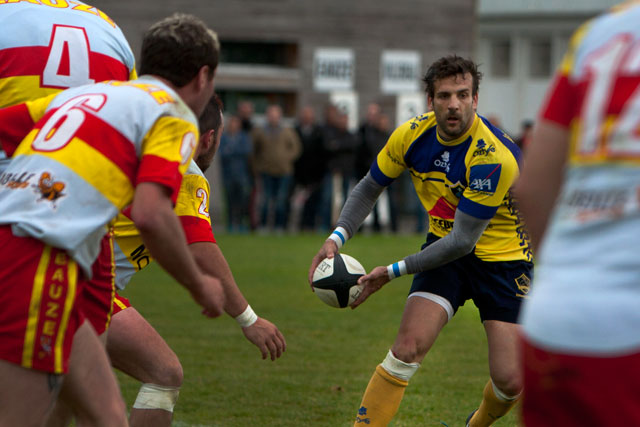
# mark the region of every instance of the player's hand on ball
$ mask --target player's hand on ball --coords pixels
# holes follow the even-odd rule
[[[358,280],[358,284],[363,286],[362,291],[357,299],[349,306],[354,309],[365,301],[369,296],[377,291],[390,281],[387,269],[385,266],[378,266],[372,270],[369,274],[363,276]]]
[[[191,293],[194,300],[203,308],[202,312],[205,316],[213,318],[218,317],[224,313],[225,295],[220,280],[212,276],[202,274],[198,286]]]
[[[337,244],[333,240],[327,239],[324,243],[320,250],[314,257],[310,266],[308,274],[308,281],[310,285],[312,292],[314,287],[312,286],[313,278],[314,273],[318,265],[326,258],[333,258],[338,251]]]
[[[267,320],[259,317],[258,320],[248,327],[242,329],[245,336],[249,341],[258,347],[262,354],[262,359],[266,359],[269,355],[272,361],[280,357],[286,348],[286,342],[283,335],[274,324]]]

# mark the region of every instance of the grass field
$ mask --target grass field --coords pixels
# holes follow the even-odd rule
[[[259,315],[274,322],[284,334],[287,341],[287,352],[275,362],[261,360],[259,351],[245,339],[235,321],[227,316],[213,320],[205,318],[185,291],[156,266],[149,267],[137,275],[124,294],[161,334],[180,357],[184,369],[185,379],[174,414],[174,426],[351,426],[363,393],[376,365],[382,361],[395,336],[411,279],[406,276],[393,281],[356,310],[332,308],[323,304],[309,289],[306,279],[309,262],[324,240],[325,235],[270,236],[218,234],[217,239],[245,296]],[[445,328],[408,387],[393,426],[463,426],[467,416],[479,403],[488,375],[485,335],[475,306],[469,301]],[[368,271],[378,265],[386,265],[416,250],[424,238],[419,235],[390,236],[376,235],[359,235],[344,247],[342,251],[357,258]],[[125,376],[118,374],[125,399],[131,406],[140,384]],[[513,412],[494,425],[504,427],[517,426],[517,415]]]

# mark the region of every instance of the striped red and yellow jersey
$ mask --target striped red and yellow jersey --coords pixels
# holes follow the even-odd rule
[[[0,87],[0,108],[39,98],[72,87],[108,80],[127,80],[136,78],[133,53],[120,28],[104,13],[96,8],[77,1],[57,0],[32,0],[26,1],[0,0]]]
[[[210,187],[208,181],[193,159],[184,175],[175,207],[175,212],[181,222],[188,244],[199,242],[216,242],[212,229],[208,208],[209,204]],[[126,208],[116,219],[113,229],[115,243],[114,248],[116,277],[115,282],[119,290],[124,289],[135,273],[154,260],[145,246],[135,225],[127,215]]]
[[[456,210],[460,209],[469,215],[482,219],[491,219],[488,226],[477,243],[474,252],[480,259],[487,261],[532,260],[529,240],[523,224],[518,215],[510,189],[519,174],[519,164],[520,150],[507,135],[484,118],[476,115],[470,129],[456,140],[443,141],[438,134],[435,115],[431,112],[413,118],[396,129],[371,166],[371,175],[381,185],[388,185],[405,170],[409,170],[418,197],[429,214],[429,232],[443,238],[452,230]]]
[[[106,231],[105,227],[123,208],[132,202],[135,186],[142,182],[153,182],[167,187],[176,201],[183,174],[188,167],[198,140],[197,119],[192,111],[170,87],[155,78],[144,76],[131,82],[111,81],[69,89],[58,94],[0,110],[0,139],[4,149],[14,158],[0,177],[0,224],[12,224],[13,234],[33,236],[55,247],[65,249],[90,277],[90,267],[98,252],[100,239]]]

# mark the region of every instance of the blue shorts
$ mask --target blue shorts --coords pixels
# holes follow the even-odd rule
[[[410,295],[418,292],[420,296],[439,302],[440,297],[445,299],[451,304],[452,316],[468,299],[472,299],[474,303],[479,309],[481,320],[497,320],[512,323],[517,323],[521,302],[527,295],[533,274],[533,263],[521,260],[513,261],[492,262],[480,260],[473,252],[465,256],[442,266],[416,274],[411,287]],[[426,243],[422,245],[423,249],[440,238],[428,233]]]

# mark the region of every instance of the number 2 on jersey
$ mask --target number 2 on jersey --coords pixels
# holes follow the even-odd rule
[[[198,188],[196,192],[196,196],[200,199],[202,200],[198,210],[198,213],[208,218],[210,217],[208,210],[208,202],[207,191],[206,191],[202,188]]]
[[[47,61],[42,76],[41,82],[43,87],[48,87],[67,88],[87,84],[94,83],[94,79],[90,79],[90,54],[88,37],[84,28],[58,25],[53,26]]]

